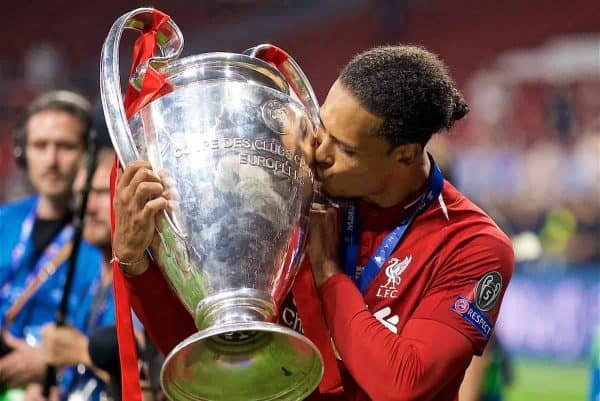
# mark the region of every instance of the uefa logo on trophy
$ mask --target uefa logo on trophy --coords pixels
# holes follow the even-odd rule
[[[300,263],[306,239],[308,218],[313,195],[313,182],[309,146],[319,121],[316,98],[308,81],[296,63],[285,52],[271,45],[261,45],[240,53],[207,53],[179,59],[184,38],[172,19],[152,31],[154,9],[140,8],[121,16],[113,25],[103,47],[101,65],[101,94],[108,127],[114,147],[122,165],[141,159],[148,160],[162,179],[176,206],[163,216],[158,226],[160,246],[152,252],[168,282],[194,318],[198,332],[181,342],[166,358],[161,374],[163,390],[171,400],[300,400],[309,395],[319,383],[322,375],[322,359],[315,345],[301,334],[276,323],[279,306],[289,291]],[[129,80],[131,87],[141,91],[144,78],[150,73],[163,79],[166,85],[138,110],[128,115],[124,107],[120,84],[118,54],[121,35],[125,28],[154,33],[159,54],[138,65]]]

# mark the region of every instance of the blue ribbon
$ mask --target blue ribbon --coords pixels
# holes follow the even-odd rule
[[[419,200],[418,205],[411,215],[403,221],[387,235],[361,272],[357,272],[360,236],[360,221],[356,204],[351,203],[344,209],[343,220],[342,253],[344,270],[347,275],[354,280],[363,295],[370,284],[376,276],[386,261],[396,248],[400,242],[413,221],[437,199],[441,193],[444,181],[443,176],[435,161],[430,157],[432,169],[425,191]]]
[[[112,284],[102,285],[102,278],[100,274],[94,281],[90,293],[93,294],[91,302],[90,311],[87,317],[87,332],[90,333],[95,329],[101,326],[101,324],[105,321],[105,317],[109,311],[109,301],[112,289]]]

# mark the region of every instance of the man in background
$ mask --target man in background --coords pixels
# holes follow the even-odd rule
[[[91,182],[86,210],[83,236],[86,241],[100,249],[102,253],[101,271],[100,276],[89,290],[91,295],[84,306],[88,311],[83,331],[71,325],[58,327],[52,323],[45,325],[42,330],[42,348],[50,364],[66,369],[63,374],[61,385],[61,395],[65,398],[76,394],[84,400],[97,400],[107,392],[106,384],[109,380],[109,373],[94,364],[89,351],[89,339],[87,334],[107,325],[114,325],[115,319],[112,283],[110,214],[110,197],[109,178],[114,156],[112,149],[104,148],[98,153],[98,163]],[[84,166],[79,171],[74,184],[74,193],[79,205],[85,186],[87,172]],[[41,400],[41,385],[37,383],[27,387],[26,401]]]
[[[52,323],[45,325],[42,330],[42,347],[48,363],[65,369],[61,383],[61,392],[52,392],[50,400],[54,401],[59,395],[63,399],[75,398],[85,400],[94,400],[105,399],[117,401],[121,399],[120,372],[116,339],[114,300],[112,283],[113,279],[111,258],[110,195],[109,180],[115,153],[111,148],[105,147],[99,151],[97,158],[97,166],[90,185],[84,225],[83,237],[89,243],[99,248],[102,253],[102,264],[100,277],[91,289],[90,305],[85,306],[89,311],[86,321],[86,334],[73,326],[58,327]],[[85,185],[87,173],[86,168],[80,168],[74,184],[75,199],[80,203]],[[27,388],[25,401],[44,401],[41,383],[32,383]],[[150,352],[152,346],[139,331],[138,341],[144,348],[144,355]],[[155,389],[153,396],[157,397],[161,390]],[[151,394],[145,394],[147,400],[153,399]]]
[[[0,293],[0,322],[2,346],[0,361],[0,394],[42,378],[46,368],[45,358],[38,348],[42,326],[54,320],[62,297],[68,262],[72,247],[72,186],[79,166],[85,155],[91,123],[90,104],[80,95],[67,91],[56,91],[41,96],[32,103],[17,126],[14,136],[15,154],[18,164],[23,167],[37,194],[0,206]],[[77,266],[68,303],[67,322],[83,330],[89,302],[89,290],[99,273],[101,256],[97,249],[82,242],[77,259]]]

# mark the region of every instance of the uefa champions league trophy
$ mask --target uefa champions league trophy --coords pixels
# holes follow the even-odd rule
[[[157,228],[161,244],[151,249],[152,256],[162,268],[165,277],[195,320],[198,332],[183,341],[167,356],[161,372],[161,385],[170,400],[302,400],[320,383],[323,369],[321,356],[314,344],[301,334],[275,323],[280,305],[290,289],[301,259],[305,243],[310,206],[313,196],[313,180],[307,148],[319,123],[317,102],[309,83],[296,63],[279,48],[262,44],[243,53],[209,53],[179,59],[184,37],[171,19],[155,32],[159,54],[139,65],[128,81],[139,90],[146,74],[151,68],[166,80],[169,89],[127,119],[120,87],[118,52],[122,32],[127,28],[146,32],[156,10],[141,7],[122,16],[113,25],[103,46],[100,77],[102,101],[111,138],[122,166],[140,158],[148,160],[167,188],[175,207],[164,214]],[[277,62],[267,62],[275,53]]]

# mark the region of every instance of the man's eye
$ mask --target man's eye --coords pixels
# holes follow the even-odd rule
[[[38,150],[42,150],[46,147],[46,143],[40,142],[34,142],[31,146],[32,148]]]
[[[76,150],[79,146],[79,144],[77,143],[70,143],[64,142],[66,143],[61,143],[57,146],[64,150],[69,151]]]
[[[340,148],[343,153],[349,156],[355,156],[357,152],[355,151],[342,146]]]

